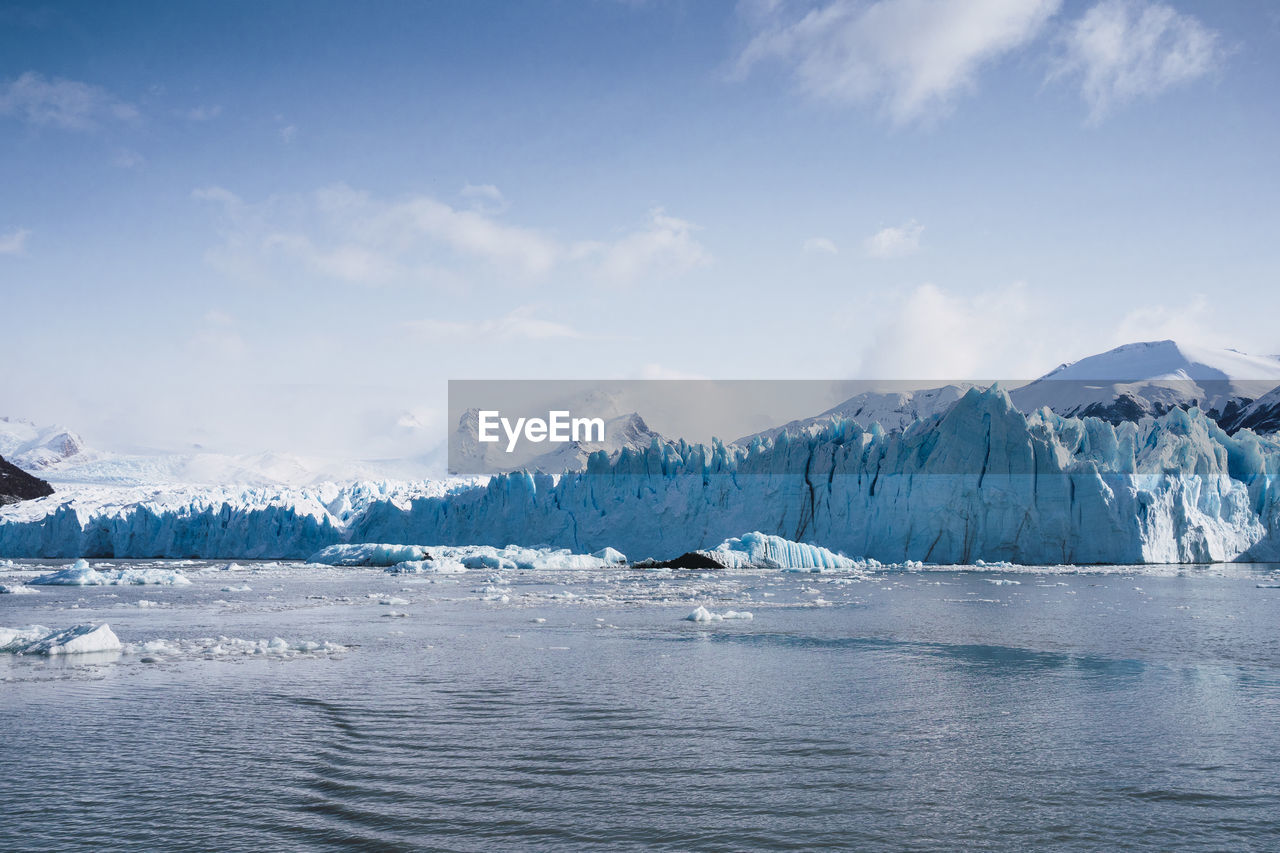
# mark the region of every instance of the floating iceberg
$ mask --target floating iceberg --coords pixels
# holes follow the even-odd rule
[[[39,593],[38,591],[30,588],[29,586],[20,584],[14,585],[4,585],[0,584],[0,594],[26,595]]]
[[[720,622],[728,620],[739,620],[748,621],[753,619],[752,612],[728,610],[722,613],[716,613],[709,610],[704,606],[700,606],[683,619],[698,623]]]
[[[77,561],[69,568],[49,574],[43,575],[30,581],[31,584],[39,585],[94,586],[105,585],[109,583],[106,575],[91,568],[84,559]]]
[[[122,645],[108,625],[104,624],[83,624],[59,631],[36,625],[18,629],[0,628],[0,652],[21,654],[54,655],[77,654],[121,651]]]
[[[828,569],[850,569],[867,565],[865,561],[859,562],[819,546],[791,541],[775,535],[752,532],[738,538],[728,539],[714,549],[692,552],[672,562],[672,567],[686,567],[673,565],[681,560],[695,555],[701,557],[722,568],[772,568],[789,570],[820,571]]]
[[[466,572],[467,568],[461,562],[443,558],[428,560],[406,561],[387,568],[386,572],[394,574],[421,574],[425,573],[446,574],[461,574]]]
[[[596,569],[625,563],[625,556],[610,547],[591,555],[574,553],[566,548],[526,548],[512,545],[502,548],[480,545],[448,545],[434,546],[375,544],[340,544],[330,546],[311,556],[307,562],[343,566],[384,566],[396,573],[451,573],[473,569],[507,570],[512,569]]]
[[[388,567],[407,562],[421,561],[429,557],[427,549],[421,546],[414,545],[370,544],[337,544],[329,546],[310,556],[306,562],[328,565],[348,567],[365,566]]]
[[[167,569],[125,569],[105,572],[92,569],[84,559],[75,562],[71,567],[33,579],[28,583],[36,585],[93,586],[120,585],[160,585],[179,586],[188,585],[192,582],[178,571]]]

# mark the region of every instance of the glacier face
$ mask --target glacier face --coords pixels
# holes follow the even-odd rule
[[[1062,417],[1044,409],[1024,416],[999,387],[968,390],[950,410],[893,433],[837,417],[822,427],[745,447],[653,442],[647,449],[591,456],[587,471],[556,476],[518,472],[469,483],[438,484],[408,492],[366,484],[348,489],[193,493],[183,502],[142,494],[132,500],[46,499],[0,509],[0,556],[260,557],[301,559],[339,543],[548,546],[583,553],[612,546],[634,557],[668,558],[755,531],[879,561],[1062,563],[1188,562],[1280,559],[1280,497],[1273,486],[1280,466],[1280,445],[1245,430],[1231,437],[1198,410],[1179,410],[1134,424]]]
[[[0,554],[22,557],[161,558],[304,559],[327,546],[344,541],[351,522],[375,503],[387,508],[408,507],[409,498],[447,494],[454,489],[466,489],[477,480],[431,481],[422,483],[364,482],[343,486],[328,484],[313,488],[223,487],[196,487],[181,485],[150,487],[65,486],[53,496],[0,508]]]
[[[623,453],[614,463],[596,456],[586,473],[552,477],[519,473],[494,477],[486,485],[443,498],[413,501],[407,511],[374,504],[352,527],[353,540],[461,543],[539,542],[583,551],[609,544],[632,554],[674,555],[754,530],[878,560],[967,563],[980,559],[1022,563],[1193,562],[1263,557],[1278,514],[1274,481],[1278,450],[1250,433],[1229,436],[1200,412],[1176,410],[1159,419],[1115,426],[1099,419],[1065,419],[1046,410],[1024,417],[999,387],[970,391],[947,413],[894,434],[836,419],[818,433],[758,443],[749,448],[655,445],[641,453]]]

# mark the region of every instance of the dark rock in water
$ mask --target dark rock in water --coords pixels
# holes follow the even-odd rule
[[[8,504],[52,495],[55,491],[47,482],[25,472],[0,457],[0,505]]]
[[[716,558],[715,552],[699,550],[685,553],[673,559],[656,563],[657,567],[676,569],[723,569],[727,566]]]

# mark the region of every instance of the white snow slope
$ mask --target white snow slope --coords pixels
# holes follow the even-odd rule
[[[38,427],[29,421],[0,416],[0,456],[20,468],[33,473],[40,473],[67,460],[81,456],[87,452],[83,440],[76,434],[60,426]]]
[[[1012,391],[1010,396],[1021,411],[1030,412],[1044,406],[1061,415],[1100,415],[1122,398],[1131,402],[1130,414],[1108,419],[1136,419],[1136,415],[1159,415],[1172,408],[1198,407],[1217,421],[1223,418],[1234,401],[1236,410],[1280,384],[1280,359],[1270,356],[1254,356],[1227,349],[1211,349],[1165,340],[1130,344],[1059,367],[1034,382]]]

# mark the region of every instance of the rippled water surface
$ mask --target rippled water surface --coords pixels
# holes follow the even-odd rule
[[[806,850],[1099,849],[1272,850],[1280,841],[1280,592],[1273,567],[1190,567],[1175,569],[933,571],[848,574],[474,571],[455,576],[392,576],[379,571],[294,565],[118,564],[179,566],[193,584],[179,587],[42,587],[35,595],[0,595],[0,626],[108,623],[126,646],[124,653],[50,659],[0,654],[0,850]],[[700,624],[682,620],[699,604],[716,613],[750,611],[754,618]],[[287,639],[288,654],[255,653],[252,641]],[[0,584],[33,578],[25,564],[0,571]],[[305,651],[304,640],[345,647]]]

